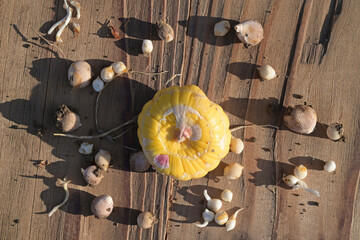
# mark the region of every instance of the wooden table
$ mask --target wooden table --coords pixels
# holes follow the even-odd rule
[[[0,190],[0,239],[266,239],[360,239],[360,200],[359,196],[360,140],[360,84],[359,77],[360,1],[324,0],[290,1],[286,0],[182,1],[82,1],[81,19],[73,21],[80,23],[81,31],[75,38],[68,28],[63,33],[63,43],[58,45],[64,54],[57,48],[42,41],[30,27],[44,35],[53,23],[65,16],[62,1],[2,1],[0,3],[1,34],[0,81],[0,149],[1,175]],[[194,84],[200,87],[211,100],[221,105],[228,115],[232,126],[247,124],[270,124],[280,126],[279,130],[255,127],[236,132],[235,136],[245,140],[245,151],[240,155],[229,153],[215,170],[202,179],[180,182],[152,171],[141,173],[129,171],[128,159],[133,150],[139,148],[135,127],[112,143],[104,139],[91,141],[97,149],[102,148],[112,152],[113,165],[100,184],[93,188],[86,186],[79,169],[88,166],[94,158],[78,154],[79,143],[73,139],[54,137],[55,128],[53,113],[63,103],[76,109],[81,117],[83,126],[74,133],[80,135],[95,134],[94,109],[96,94],[90,87],[73,92],[67,81],[67,70],[71,61],[83,59],[89,62],[96,76],[101,69],[114,61],[121,61],[134,70],[152,72],[167,70],[167,74],[155,77],[132,74],[117,78],[105,91],[100,101],[99,124],[102,129],[108,130],[130,119],[141,111],[142,107],[165,83],[172,75],[182,73],[171,84]],[[225,187],[235,192],[233,201],[222,208],[231,214],[239,207],[245,208],[238,216],[236,229],[227,233],[225,227],[211,223],[205,228],[198,228],[193,224],[200,220],[205,204],[202,192],[207,188],[211,196],[218,196]],[[224,37],[213,37],[213,24],[222,19],[227,19],[233,24],[252,18],[263,24],[265,36],[260,45],[246,49],[232,31]],[[318,112],[319,124],[312,135],[299,135],[285,128],[278,108],[306,102]],[[310,171],[306,181],[310,187],[320,191],[320,198],[301,190],[293,191],[281,183],[274,187],[284,174],[291,174],[294,165],[305,164]],[[107,220],[98,220],[91,216],[90,205],[94,197],[103,194],[112,195],[116,208]],[[64,191],[55,185],[56,179],[67,175],[71,178],[69,202],[50,218],[46,214],[64,198]],[[158,20],[165,20],[175,29],[175,39],[170,44],[159,40],[153,24]],[[346,133],[346,142],[334,142],[326,138],[324,126],[334,122],[343,123]],[[149,230],[141,230],[136,224],[136,217],[142,211],[152,211],[159,217],[159,223]],[[226,181],[222,175],[224,165],[236,161],[246,167],[240,180]],[[260,81],[255,66],[265,64],[273,66],[279,75],[275,80]],[[153,39],[154,50],[149,59],[141,54],[141,39]],[[109,18],[120,33],[121,40],[111,38],[105,23]],[[338,166],[332,174],[321,172],[323,161],[334,160]],[[48,160],[49,164],[43,168],[35,167],[39,160]]]

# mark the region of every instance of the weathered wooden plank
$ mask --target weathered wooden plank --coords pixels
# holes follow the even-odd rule
[[[65,56],[40,41],[28,25],[43,33],[65,14],[61,1],[0,1],[0,46],[2,54],[0,58],[0,142],[1,181],[0,202],[0,239],[7,239],[189,239],[223,239],[310,239],[359,239],[359,151],[359,106],[357,58],[359,31],[354,20],[359,18],[359,3],[333,0],[305,1],[108,1],[94,1],[82,2],[82,17],[78,21],[82,31],[75,39],[69,30],[64,31],[61,47]],[[202,179],[185,182],[178,182],[154,172],[138,173],[129,171],[128,158],[133,151],[122,147],[139,148],[135,128],[112,144],[105,139],[91,141],[97,147],[111,151],[114,164],[98,187],[92,188],[86,186],[78,169],[90,165],[92,159],[79,155],[77,141],[51,136],[55,130],[52,115],[58,105],[65,103],[79,111],[83,125],[75,134],[94,134],[94,106],[96,94],[89,88],[73,92],[66,80],[66,73],[71,60],[85,59],[92,65],[94,74],[99,74],[101,68],[119,59],[132,69],[151,72],[169,70],[167,74],[153,77],[131,74],[114,80],[101,98],[99,125],[104,131],[111,128],[139,113],[144,103],[152,97],[155,91],[165,87],[166,80],[174,74],[181,73],[171,84],[196,84],[204,90],[210,99],[222,106],[229,116],[232,125],[249,124],[280,124],[281,130],[247,128],[233,134],[245,140],[245,149],[242,155],[229,154],[217,169]],[[280,114],[267,111],[278,105],[300,104],[305,101],[316,109],[321,123],[342,122],[346,130],[346,142],[332,142],[324,138],[320,127],[312,136],[297,135],[283,127]],[[225,203],[223,209],[232,214],[238,206],[246,209],[239,214],[236,229],[230,232],[212,222],[206,229],[195,228],[194,223],[199,220],[205,205],[202,193],[205,188],[214,196],[219,196],[223,188],[230,188],[235,195],[232,203]],[[213,24],[221,19],[229,19],[232,24],[247,19],[256,19],[264,25],[265,37],[259,46],[245,49],[233,32],[222,38],[213,37]],[[321,192],[320,199],[302,191],[292,192],[282,184],[271,191],[283,173],[291,172],[293,165],[300,163],[310,164],[307,184]],[[113,214],[106,220],[98,220],[90,215],[90,205],[95,196],[109,194],[114,197],[115,207]],[[71,177],[69,202],[50,218],[46,215],[64,196],[62,189],[55,186],[56,178]],[[161,18],[173,26],[176,34],[173,42],[167,44],[157,38],[153,23]],[[245,166],[244,176],[239,181],[227,181],[221,176],[225,163],[240,162]],[[153,211],[161,221],[153,228],[143,231],[136,226],[136,217],[142,211]],[[256,65],[271,64],[280,76],[266,83],[258,80]],[[121,40],[107,37],[108,31],[103,23],[109,18],[120,29]],[[145,37],[154,41],[154,51],[149,59],[141,55],[141,42]],[[337,161],[338,169],[333,175],[318,171],[322,160]],[[48,160],[50,164],[43,169],[37,169],[33,164],[38,160]],[[37,127],[44,127],[43,137],[37,137]],[[293,97],[302,94],[302,100]]]
[[[320,122],[327,124],[334,122],[341,122],[348,129],[346,142],[333,142],[315,133],[312,137],[299,135],[288,131],[279,131],[276,137],[276,154],[280,162],[296,164],[304,163],[311,169],[307,178],[308,185],[320,191],[322,197],[318,198],[305,192],[299,192],[300,196],[295,197],[287,193],[286,189],[279,188],[277,207],[279,213],[276,218],[274,233],[274,238],[280,239],[296,237],[300,239],[316,238],[325,239],[349,238],[351,232],[355,233],[359,228],[354,221],[354,209],[358,191],[359,167],[359,160],[357,156],[359,127],[358,109],[347,102],[356,102],[358,97],[357,76],[352,74],[353,69],[346,63],[350,62],[356,65],[358,61],[351,52],[358,52],[358,46],[351,49],[340,47],[341,42],[350,42],[359,35],[358,29],[348,35],[343,33],[355,27],[349,19],[359,15],[358,2],[324,1],[321,6],[330,6],[324,8],[314,2],[308,1],[305,4],[303,19],[300,27],[294,59],[285,94],[284,106],[301,103],[305,101],[316,109]],[[327,44],[326,52],[322,51],[322,60],[309,64],[301,62],[302,47],[307,43],[321,44],[324,50]],[[338,166],[335,174],[326,174],[313,166],[319,161],[334,160]],[[323,24],[322,29],[327,29],[325,44],[321,40],[323,32],[313,26],[319,26],[319,15]],[[305,96],[301,100],[291,97],[295,93]],[[284,224],[292,222],[293,228],[284,228]],[[316,201],[318,206],[311,205],[311,201]],[[329,21],[328,17],[338,20]],[[278,174],[283,170],[277,168]]]

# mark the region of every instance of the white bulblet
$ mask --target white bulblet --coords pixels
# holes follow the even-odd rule
[[[94,90],[94,91],[99,92],[104,88],[104,82],[100,79],[102,78],[98,77],[93,81],[92,86]]]
[[[228,202],[231,202],[233,197],[233,193],[228,189],[226,189],[221,193],[221,197],[224,201]]]
[[[329,125],[326,132],[329,139],[336,141],[340,139],[344,136],[344,132],[343,125],[338,123],[333,123]]]
[[[144,41],[143,39],[142,47],[142,51],[144,55],[144,56],[149,57],[151,53],[153,50],[153,45],[151,40],[145,39]]]
[[[108,66],[108,67],[103,68],[101,72],[100,76],[103,81],[107,83],[108,82],[109,82],[114,79],[115,75],[115,73],[112,66]]]
[[[224,225],[228,220],[228,214],[224,211],[219,211],[221,212],[217,212],[215,216],[215,222],[219,225]]]
[[[111,66],[112,66],[113,70],[117,76],[118,75],[128,72],[126,71],[128,71],[126,66],[123,62],[119,61],[118,62],[114,62]]]
[[[214,35],[217,36],[225,36],[229,31],[231,27],[229,21],[224,20],[219,22],[214,25]]]
[[[265,65],[256,69],[260,72],[259,73],[260,77],[264,80],[269,80],[273,79],[277,77],[275,70],[269,65]]]
[[[244,144],[242,140],[238,138],[232,137],[231,136],[230,150],[236,154],[240,154],[243,150],[244,148]]]
[[[79,151],[79,153],[86,155],[90,155],[93,151],[93,144],[91,144],[87,142],[83,142],[80,147],[78,151]]]
[[[297,179],[302,179],[306,178],[306,177],[308,173],[307,168],[303,165],[298,165],[300,166],[296,166],[294,169],[294,173],[295,177],[299,178]]]
[[[336,165],[334,161],[327,161],[324,166],[324,171],[331,173],[331,172],[335,171],[336,167]]]
[[[206,189],[205,188],[204,193],[205,198],[207,201],[207,206],[208,208],[216,213],[222,206],[222,204],[221,200],[217,199],[212,199],[208,194]]]

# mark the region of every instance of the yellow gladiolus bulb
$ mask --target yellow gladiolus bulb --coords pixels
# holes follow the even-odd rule
[[[201,89],[193,85],[189,85],[181,87],[175,86],[158,91],[152,100],[145,104],[138,118],[138,137],[144,153],[147,159],[158,172],[168,175],[170,175],[179,180],[188,180],[205,176],[208,172],[216,168],[229,151],[231,136],[229,128],[229,119],[220,106],[210,101],[202,91]]]

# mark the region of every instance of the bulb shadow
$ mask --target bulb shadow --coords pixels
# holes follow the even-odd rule
[[[122,50],[128,54],[132,56],[135,56],[142,55],[142,44],[143,40],[131,38],[123,38],[115,42],[115,45]]]
[[[161,40],[157,33],[157,31],[156,24],[154,23],[143,21],[139,19],[132,17],[130,18],[118,18],[118,19],[121,23],[120,30],[124,33],[130,38],[134,38],[143,41],[141,40],[148,39],[154,41],[159,41]]]
[[[219,165],[213,170],[208,173],[205,177],[207,177],[209,179],[215,181],[213,182],[218,182],[220,181],[220,177],[225,176],[223,175],[224,169],[228,164],[224,163],[226,162],[220,161]]]
[[[260,66],[255,64],[244,62],[233,62],[235,63],[231,63],[227,64],[226,69],[229,73],[238,77],[239,77],[240,80],[245,80],[252,79],[252,80],[256,79],[260,79],[257,69],[257,67],[261,67]]]
[[[175,223],[194,223],[202,220],[202,213],[204,210],[206,203],[203,192],[207,189],[209,196],[217,196],[221,195],[222,190],[217,188],[207,186],[199,185],[193,185],[188,187],[186,186],[181,188],[177,190],[177,194],[183,196],[184,201],[190,205],[186,205],[175,203],[171,203],[171,212],[173,212],[172,216],[169,220]],[[178,219],[183,218],[185,219]]]
[[[190,16],[188,20],[182,20],[178,22],[181,26],[187,29],[186,35],[190,37],[194,38],[201,42],[215,46],[227,46],[233,44],[240,43],[240,41],[237,37],[233,29],[235,25],[239,23],[237,20],[227,19],[218,17],[198,16]],[[225,36],[219,37],[214,35],[214,26],[218,21],[226,20],[230,22],[231,27],[229,32]]]
[[[262,159],[258,158],[257,160],[256,158],[257,164],[257,168],[258,166],[259,170],[249,174],[254,177],[252,179],[248,179],[249,182],[254,184],[256,186],[263,186],[267,187],[276,185],[283,188],[287,189],[291,189],[291,188],[281,182],[280,181],[284,173],[285,175],[290,174],[292,173],[295,166],[291,164],[280,162],[275,162],[271,160]],[[274,174],[277,173],[276,175]],[[276,178],[277,175],[277,180]]]
[[[253,179],[247,180],[252,183],[256,186],[264,186],[268,187],[277,185],[279,187],[287,189],[292,189],[281,181],[283,175],[293,174],[294,167],[303,164],[307,169],[312,170],[322,171],[325,161],[308,156],[300,156],[289,159],[290,164],[281,162],[275,162],[271,160],[261,159],[256,159],[259,170],[249,174],[253,176]],[[277,179],[274,177],[277,176]]]
[[[114,222],[115,224],[130,225],[137,225],[137,216],[142,212],[138,210],[125,207],[114,207],[112,212],[107,219],[108,220]],[[124,216],[129,216],[128,218],[124,218]]]
[[[300,157],[296,157],[289,159],[289,163],[290,162],[295,165],[293,166],[303,165],[308,169],[314,170],[321,171],[324,169],[325,161],[308,156],[298,156]]]
[[[104,23],[99,22],[101,21],[96,21],[97,24],[100,25],[100,26],[96,33],[93,33],[93,35],[95,35],[101,38],[113,38],[111,35],[110,37],[111,33],[111,32],[109,28],[109,20],[105,20]]]
[[[91,203],[95,197],[95,196],[85,191],[80,190],[71,188],[72,182],[68,184],[69,194],[69,198],[67,202],[64,206],[60,207],[58,211],[63,211],[75,215],[79,215],[88,216],[92,215],[91,210]],[[28,176],[24,175],[19,175],[25,178],[42,179],[44,184],[49,188],[41,192],[40,197],[47,210],[40,212],[35,212],[35,214],[48,214],[52,209],[63,201],[65,197],[65,192],[62,187],[56,186],[57,177],[47,177],[39,175]]]

